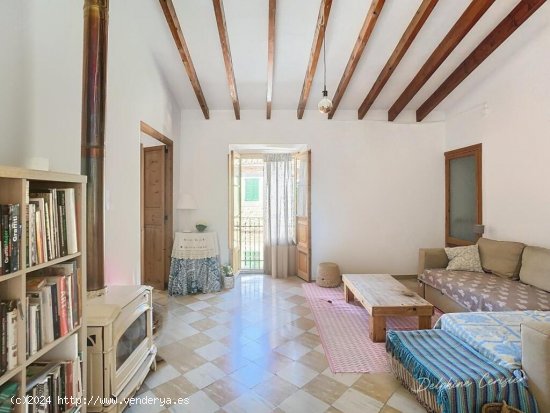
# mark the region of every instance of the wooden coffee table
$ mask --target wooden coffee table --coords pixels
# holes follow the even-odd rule
[[[415,293],[411,291],[389,274],[344,274],[343,279],[346,303],[357,299],[370,314],[370,338],[375,342],[384,342],[386,337],[386,317],[393,316],[418,316],[418,329],[430,329],[432,316],[434,312],[434,306]]]

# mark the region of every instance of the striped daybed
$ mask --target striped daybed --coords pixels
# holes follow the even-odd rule
[[[543,323],[550,321],[550,312],[532,311],[497,313],[467,313],[445,314],[437,323],[434,330],[411,331],[407,332],[389,331],[387,338],[386,345],[392,370],[399,380],[410,390],[429,412],[442,413],[474,413],[481,412],[482,406],[487,403],[504,401],[526,413],[545,413],[538,408],[534,398],[528,388],[521,364],[521,340],[520,325],[532,323]]]

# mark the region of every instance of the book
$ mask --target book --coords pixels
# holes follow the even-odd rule
[[[74,254],[78,252],[78,239],[76,217],[76,207],[75,192],[74,188],[65,188],[57,190],[64,193],[65,211],[65,218],[64,218],[66,229],[67,251],[68,254]]]
[[[6,312],[6,334],[7,356],[7,363],[6,367],[7,371],[14,369],[17,365],[17,350],[17,337],[18,305],[17,300],[10,300],[6,302],[7,307]]]
[[[33,266],[39,264],[37,247],[36,230],[37,229],[36,222],[36,205],[29,203],[27,206],[27,255],[27,266]]]
[[[65,200],[65,191],[59,190],[57,192],[58,218],[59,235],[60,247],[60,255],[63,256],[68,255],[67,240],[66,211]]]
[[[7,369],[7,304],[4,302],[0,302],[0,348],[1,352],[0,361],[0,374],[5,373]]]
[[[19,383],[11,381],[5,384],[0,387],[0,413],[8,413],[12,412],[15,408],[15,404],[11,399],[18,394],[19,387]]]
[[[28,308],[29,327],[27,333],[29,337],[29,349],[28,354],[31,355],[35,354],[40,348],[40,340],[38,332],[39,318],[39,308],[40,304],[35,302],[30,302]]]
[[[38,263],[42,263],[47,262],[49,257],[48,253],[46,223],[46,211],[45,202],[43,198],[30,198],[29,203],[35,205],[36,215],[36,237],[37,249],[39,258]]]
[[[21,227],[19,216],[19,204],[13,204],[9,206],[9,231],[10,243],[9,247],[10,257],[10,272],[16,272],[20,270],[19,263],[19,255],[20,237]]]
[[[0,205],[1,222],[0,223],[1,238],[2,260],[2,274],[7,274],[11,272],[10,255],[10,236],[9,205]]]

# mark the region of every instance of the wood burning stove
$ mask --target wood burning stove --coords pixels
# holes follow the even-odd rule
[[[87,345],[88,363],[87,380],[88,412],[121,412],[126,406],[124,400],[134,395],[143,382],[150,369],[155,367],[156,346],[153,342],[152,288],[148,286],[109,286],[103,295],[89,299],[87,304],[88,324],[88,336]]]

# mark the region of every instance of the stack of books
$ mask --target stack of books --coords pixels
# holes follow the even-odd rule
[[[27,379],[26,394],[32,402],[27,404],[26,411],[30,413],[54,413],[67,412],[78,405],[82,396],[81,361],[78,357],[73,360],[68,360],[55,362],[47,361],[42,361],[31,364],[27,369]]]
[[[82,310],[81,305],[79,269],[76,260],[65,263],[53,265],[45,269],[30,274],[26,281],[26,303],[28,316],[26,320],[27,336],[27,357],[32,355],[51,342],[70,333],[80,325]]]
[[[17,366],[18,355],[17,350],[17,339],[18,333],[17,329],[18,317],[18,313],[21,309],[19,300],[5,300],[0,302],[0,337],[1,345],[0,368],[0,374],[2,374],[13,369]]]
[[[65,188],[63,189],[44,189],[28,191],[27,219],[27,265],[32,266],[44,263],[51,260],[78,252],[75,195],[74,188]]]
[[[0,275],[12,273],[19,271],[20,267],[20,260],[19,255],[21,230],[20,215],[20,208],[19,204],[11,204],[9,205],[0,205],[0,257],[1,261],[0,270]]]

